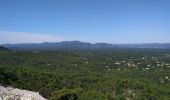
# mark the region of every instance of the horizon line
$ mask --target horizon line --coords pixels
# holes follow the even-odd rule
[[[134,43],[116,43],[102,42],[89,42],[85,41],[73,40],[65,40],[67,41],[62,41],[50,42],[46,41],[42,42],[28,42],[14,43],[0,43],[0,45],[3,45],[12,44],[10,45],[15,44],[37,44],[50,43],[56,43],[69,42],[77,42],[86,43],[95,44],[102,43],[116,45],[124,45],[129,44],[133,45],[138,44],[170,44],[170,42],[163,42],[165,43],[161,42],[148,42]]]

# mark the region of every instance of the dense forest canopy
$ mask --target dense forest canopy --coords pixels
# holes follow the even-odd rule
[[[11,86],[15,87],[39,92],[40,94],[49,99],[54,100],[105,100],[129,100],[165,100],[170,99],[170,50],[166,49],[117,49],[115,50],[101,49],[99,50],[67,50],[45,51],[8,51],[0,50],[0,84],[4,86]]]

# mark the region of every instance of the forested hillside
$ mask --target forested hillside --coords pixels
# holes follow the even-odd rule
[[[0,46],[0,51],[8,51],[9,49],[2,46]]]
[[[39,92],[43,96],[51,100],[67,100],[69,97],[69,100],[134,100],[166,100],[170,99],[170,50],[166,49],[135,49],[131,50],[125,49],[120,50],[92,50],[68,51],[64,50],[60,51],[28,51],[30,52],[22,51],[0,51],[0,85],[7,86],[11,86],[15,87]]]

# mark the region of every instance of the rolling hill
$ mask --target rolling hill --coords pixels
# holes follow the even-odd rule
[[[76,41],[64,41],[62,42],[52,42],[36,43],[31,43],[15,44],[5,44],[1,45],[3,46],[10,49],[15,50],[49,50],[66,49],[76,50],[79,49],[77,50],[92,49],[107,49],[124,48],[157,48],[166,49],[170,49],[170,43],[151,43],[135,44],[116,44],[100,43],[92,44],[92,43]]]
[[[8,51],[9,49],[2,46],[0,46],[0,51]]]

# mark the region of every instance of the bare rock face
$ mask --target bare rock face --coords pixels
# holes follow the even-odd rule
[[[6,87],[0,86],[0,100],[48,100],[44,98],[37,92],[33,92],[31,91],[16,89],[18,88]]]

